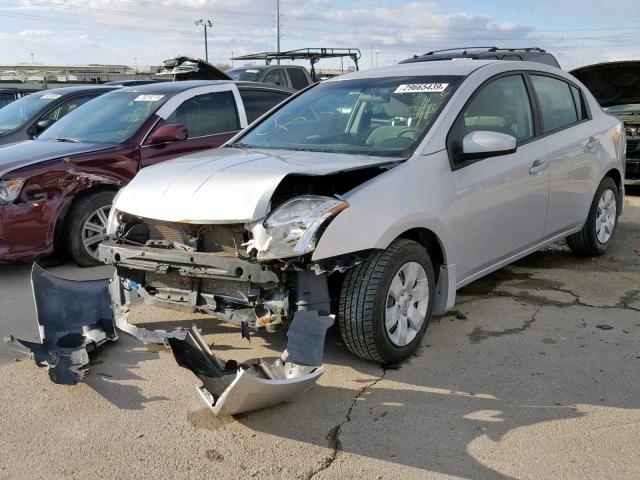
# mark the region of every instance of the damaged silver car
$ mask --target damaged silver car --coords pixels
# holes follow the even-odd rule
[[[573,77],[553,67],[535,63],[490,61],[413,63],[353,73],[315,85],[272,110],[220,149],[194,154],[142,170],[114,201],[105,242],[98,247],[101,260],[117,268],[109,288],[113,326],[145,341],[169,343],[179,365],[193,371],[203,383],[198,392],[215,413],[238,413],[286,399],[310,386],[321,373],[325,332],[336,319],[346,348],[365,359],[387,365],[407,358],[420,345],[431,316],[453,307],[457,289],[563,237],[578,255],[602,255],[613,240],[624,194],[624,133],[621,122],[603,112],[587,89]],[[252,329],[288,329],[288,347],[279,361],[245,365],[218,360],[196,331],[149,332],[127,322],[131,294],[138,294],[148,305],[208,314],[238,325],[246,337]],[[105,285],[96,287],[94,300],[85,295],[85,311],[72,314],[87,320],[72,347],[82,349],[114,336],[102,320]],[[44,325],[44,362],[68,372],[67,350],[48,341]],[[68,379],[70,375],[60,371],[56,378]]]

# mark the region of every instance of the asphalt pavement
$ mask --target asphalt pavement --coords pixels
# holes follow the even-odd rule
[[[125,335],[92,358],[91,374],[85,383],[70,387],[51,384],[44,368],[0,345],[0,479],[176,479],[215,478],[302,479],[640,479],[640,196],[629,196],[612,251],[596,259],[577,258],[562,243],[543,250],[462,289],[455,310],[432,321],[419,351],[397,369],[384,369],[349,355],[335,331],[329,333],[325,358],[327,370],[316,386],[294,401],[257,412],[218,418],[207,410],[196,393],[198,379],[175,363],[170,352],[159,346],[145,346]],[[278,356],[286,343],[285,333],[253,335],[250,344],[241,339],[239,329],[211,318],[137,306],[131,321],[163,327],[199,325],[219,356],[239,360]],[[0,265],[0,337],[11,333],[27,339],[38,338],[27,264]],[[68,265],[51,268],[58,275],[80,279],[108,277],[110,268],[81,269]]]

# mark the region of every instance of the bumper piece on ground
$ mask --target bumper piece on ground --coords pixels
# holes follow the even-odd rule
[[[5,341],[21,350],[28,349],[38,366],[49,367],[49,376],[54,383],[71,385],[83,380],[88,373],[89,353],[108,341],[118,339],[116,328],[132,335],[146,343],[160,343],[170,346],[179,365],[192,371],[204,384],[198,388],[199,395],[216,415],[230,415],[256,410],[289,400],[307,390],[323,373],[323,353],[326,331],[333,323],[333,319],[314,310],[299,310],[294,316],[288,335],[287,349],[279,360],[268,362],[262,360],[250,365],[239,365],[233,360],[223,363],[215,357],[194,326],[191,330],[179,329],[169,333],[162,331],[150,331],[128,323],[131,284],[117,275],[111,280],[78,281],[63,279],[51,274],[34,264],[32,271],[32,280],[41,344],[9,337]]]
[[[192,371],[204,384],[197,391],[215,415],[231,415],[256,410],[287,401],[307,390],[323,374],[322,355],[326,331],[333,323],[333,318],[320,316],[316,312],[298,311],[290,328],[285,361],[279,360],[269,363],[262,360],[255,364],[238,366],[235,361],[229,361],[224,364],[216,358],[204,341],[195,327],[188,334],[185,340],[173,338],[169,340],[176,362],[181,366]],[[302,362],[312,361],[315,365],[300,363],[291,363],[294,358]]]
[[[41,343],[31,342],[17,339],[12,336],[5,339],[8,343],[30,350],[37,365],[49,367],[49,376],[53,382],[61,384],[74,384],[82,380],[88,373],[88,351],[95,349],[107,341],[117,339],[109,295],[107,280],[80,281],[67,280],[50,274],[34,263],[31,276]]]
[[[89,372],[89,352],[96,349],[106,342],[119,339],[116,328],[133,336],[145,343],[156,343],[168,345],[167,338],[173,336],[184,339],[187,333],[183,330],[178,330],[168,333],[162,330],[152,331],[127,323],[130,301],[130,292],[124,288],[119,277],[115,276],[111,282],[107,279],[84,281],[79,281],[64,279],[49,273],[34,263],[32,268],[31,281],[35,302],[39,332],[41,343],[18,339],[10,335],[3,340],[23,353],[27,349],[39,367],[49,367],[49,376],[54,383],[72,385],[83,380]]]

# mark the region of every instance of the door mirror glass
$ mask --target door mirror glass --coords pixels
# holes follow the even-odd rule
[[[154,131],[149,137],[146,144],[151,145],[157,145],[166,143],[170,143],[187,140],[188,136],[188,130],[186,126],[182,124],[164,124]]]
[[[463,160],[470,160],[490,157],[509,154],[515,152],[517,148],[517,141],[514,136],[499,132],[489,131],[474,131],[466,135],[463,139],[461,158]]]

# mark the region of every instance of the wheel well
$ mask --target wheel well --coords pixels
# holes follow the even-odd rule
[[[613,179],[617,186],[619,191],[621,190],[622,186],[622,177],[620,173],[617,169],[610,169],[605,175],[605,177],[609,177]]]
[[[618,214],[619,216],[622,209],[622,204],[623,200],[621,196],[623,185],[623,181],[622,177],[620,173],[617,169],[611,169],[605,174],[605,178],[608,177],[612,179],[615,183],[618,189],[619,194],[618,197]]]
[[[444,250],[437,235],[430,230],[422,228],[414,228],[403,233],[396,238],[403,238],[413,240],[421,244],[428,252],[433,263],[434,271],[437,278],[441,266],[445,264],[445,259]]]
[[[83,190],[75,195],[73,197],[70,202],[66,205],[58,217],[54,233],[54,244],[56,251],[61,243],[66,226],[67,216],[72,207],[79,201],[87,197],[96,193],[107,191],[117,192],[118,188],[113,185],[97,185],[90,188]]]

